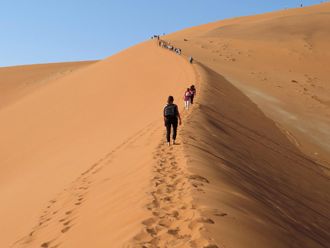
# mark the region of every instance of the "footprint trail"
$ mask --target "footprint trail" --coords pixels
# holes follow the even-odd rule
[[[189,174],[184,167],[185,163],[181,146],[173,146],[169,147],[164,143],[159,144],[154,153],[154,175],[152,179],[151,202],[145,207],[151,212],[151,217],[143,221],[143,230],[133,238],[133,242],[126,247],[151,248],[161,247],[164,248],[169,247],[173,248],[177,247],[208,248],[217,248],[213,241],[203,237],[202,232],[205,228],[205,225],[215,223],[211,220],[203,218],[193,202],[192,191],[203,191],[197,184],[201,185],[202,180],[205,184],[207,180],[198,176]]]

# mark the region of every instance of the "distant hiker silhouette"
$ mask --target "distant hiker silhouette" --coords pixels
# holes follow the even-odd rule
[[[191,85],[190,88],[191,97],[190,98],[190,103],[193,104],[193,101],[196,94],[196,90],[194,85]]]
[[[166,135],[168,147],[170,145],[171,127],[173,127],[173,133],[172,137],[173,141],[173,144],[175,144],[175,139],[176,141],[178,122],[180,126],[181,124],[181,118],[178,109],[177,105],[173,103],[175,101],[174,100],[173,96],[169,96],[167,101],[167,105],[165,107],[163,112],[164,120],[165,125],[167,133]]]
[[[191,94],[192,96],[190,89],[191,88],[187,88],[187,89],[184,94],[184,98],[183,96],[184,101],[185,109],[188,110],[190,106],[191,100]]]
[[[190,64],[194,63],[193,62],[193,57],[191,55],[188,59]]]

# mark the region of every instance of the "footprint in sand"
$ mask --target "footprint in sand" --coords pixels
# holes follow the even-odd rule
[[[215,224],[215,223],[212,219],[204,217],[202,217],[198,219],[199,222],[204,223],[211,224]]]
[[[40,247],[44,248],[48,248],[50,244],[50,242],[44,242],[46,243],[42,243]]]
[[[214,216],[224,217],[228,215],[229,214],[223,213],[217,213],[213,215],[216,215]]]
[[[66,215],[69,215],[74,211],[72,210],[65,212]]]
[[[210,245],[204,246],[204,248],[220,248],[216,245],[212,244]]]
[[[197,175],[191,175],[190,174],[189,179],[198,181],[202,182],[209,183],[209,180],[201,176]]]
[[[70,224],[71,222],[71,220],[64,222],[63,225],[66,226]]]
[[[198,187],[210,182],[207,179],[198,175],[187,175],[181,167],[177,157],[177,152],[173,147],[169,148],[164,148],[165,144],[162,144],[157,147],[157,151],[154,153],[155,163],[154,176],[152,180],[153,189],[151,193],[153,200],[146,206],[153,216],[143,221],[144,229],[133,239],[131,247],[189,247],[205,247],[213,248],[208,240],[202,238],[196,241],[196,238],[201,237],[200,231],[204,229],[204,224],[214,224],[214,220],[207,218],[202,218],[196,208],[192,203],[192,199],[190,195],[194,187],[192,184],[193,182]]]
[[[63,233],[66,233],[68,231],[70,231],[68,230],[72,227],[68,226],[64,228],[60,231]]]

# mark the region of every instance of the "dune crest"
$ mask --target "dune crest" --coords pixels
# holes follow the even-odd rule
[[[330,241],[330,196],[329,103],[328,67],[330,56],[328,50],[330,34],[325,23],[330,20],[330,4],[326,3],[306,8],[293,9],[249,17],[235,18],[191,28],[162,37],[172,45],[182,49],[183,57],[160,47],[157,40],[145,42],[108,58],[55,78],[36,90],[32,90],[22,96],[15,88],[11,90],[14,101],[0,109],[0,191],[1,247],[44,248],[101,247],[178,247],[209,248],[232,247],[269,247],[276,248],[327,247]],[[178,146],[165,146],[162,112],[168,95],[174,95],[175,101],[181,108],[184,89],[192,84],[197,85],[197,97],[191,110],[181,112],[185,122],[179,129]],[[35,83],[44,76],[56,74],[55,70],[33,78]],[[186,56],[193,56],[196,62],[191,66]]]
[[[173,94],[177,101],[187,83],[195,80],[193,70],[183,58],[157,47],[156,42],[146,42],[72,73],[26,96],[16,103],[8,106],[0,111],[0,134],[2,141],[0,149],[1,172],[0,194],[3,203],[0,207],[0,213],[2,221],[1,232],[6,234],[0,240],[0,247],[7,247],[17,241],[16,245],[26,247],[38,247],[44,243],[52,242],[50,247],[60,243],[62,247],[104,247],[109,244],[119,247],[136,234],[145,216],[144,206],[147,202],[146,195],[152,163],[148,163],[152,153],[152,144],[162,138],[160,130],[155,138],[141,137],[140,145],[124,142],[140,132],[150,132],[154,129],[159,130],[163,125],[161,115],[168,95]],[[103,158],[122,143],[127,144],[126,150],[118,155],[112,155],[109,159],[117,161],[112,163],[107,162],[101,178],[92,181],[79,175]],[[68,211],[69,218],[62,224],[58,221],[64,218]],[[86,180],[96,187],[86,189]],[[98,236],[98,240],[91,239],[91,234]],[[19,212],[11,213],[16,208],[20,208]],[[56,204],[46,204],[55,199]],[[62,226],[68,221],[72,221],[66,227]],[[84,194],[89,191],[90,199]],[[90,223],[95,223],[93,230]]]
[[[330,4],[326,3],[306,8],[293,9],[249,17],[235,18],[191,28],[166,36],[166,40],[181,48],[184,55],[192,56],[198,61],[202,92],[185,131],[186,152],[189,156],[188,168],[207,179],[210,183],[203,185],[204,196],[195,195],[195,200],[203,205],[203,214],[215,221],[215,225],[207,226],[206,233],[220,245],[239,247],[327,247],[330,240],[329,225],[330,167],[329,133],[330,113],[327,103],[330,99],[330,90],[328,83],[328,71],[324,65],[329,64],[330,55],[327,51],[330,35],[325,23],[330,21]]]
[[[272,120],[268,118],[260,111],[256,105],[219,74],[204,66],[200,66],[201,79],[203,83],[197,105],[190,116],[183,134],[189,169],[209,181],[200,186],[204,193],[195,195],[196,201],[202,205],[203,216],[214,220],[214,224],[207,226],[206,235],[214,238],[218,245],[241,247],[326,247],[329,240],[329,215],[327,210],[329,206],[329,177],[323,172],[324,168],[304,154],[285,136]]]
[[[328,123],[330,123],[330,90],[328,82],[328,70],[327,66],[330,62],[329,44],[330,34],[326,24],[330,22],[330,3],[325,3],[304,8],[293,9],[253,16],[229,19],[192,28],[168,35],[166,39],[182,49],[184,54],[193,55],[196,59],[224,77],[251,98],[266,115],[278,123],[282,128],[296,143],[303,151],[329,168],[330,155],[330,131]]]

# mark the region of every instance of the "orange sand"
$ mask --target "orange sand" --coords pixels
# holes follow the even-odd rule
[[[145,42],[99,62],[56,66],[0,68],[0,75],[6,75],[13,83],[0,79],[1,96],[0,107],[0,200],[0,247],[87,247],[193,247],[198,248],[235,247],[328,247],[330,240],[330,190],[329,179],[330,145],[329,113],[330,91],[328,82],[329,44],[330,3],[305,8],[293,9],[250,17],[236,18],[191,28],[162,37],[183,50],[184,56],[179,56],[157,46],[155,41]],[[173,94],[181,108],[183,90],[192,83],[197,86],[197,98],[192,110],[182,112],[184,125],[180,128],[178,146],[165,147],[162,109],[169,94]],[[186,59],[191,54],[198,62],[191,66]]]
[[[0,101],[0,108],[4,107],[13,101],[18,101],[24,96],[50,82],[55,81],[61,77],[67,75],[75,70],[95,62],[93,61],[89,61],[85,62],[69,62],[63,63],[41,64],[32,65],[24,66],[4,67],[0,67],[0,92],[1,96]]]

